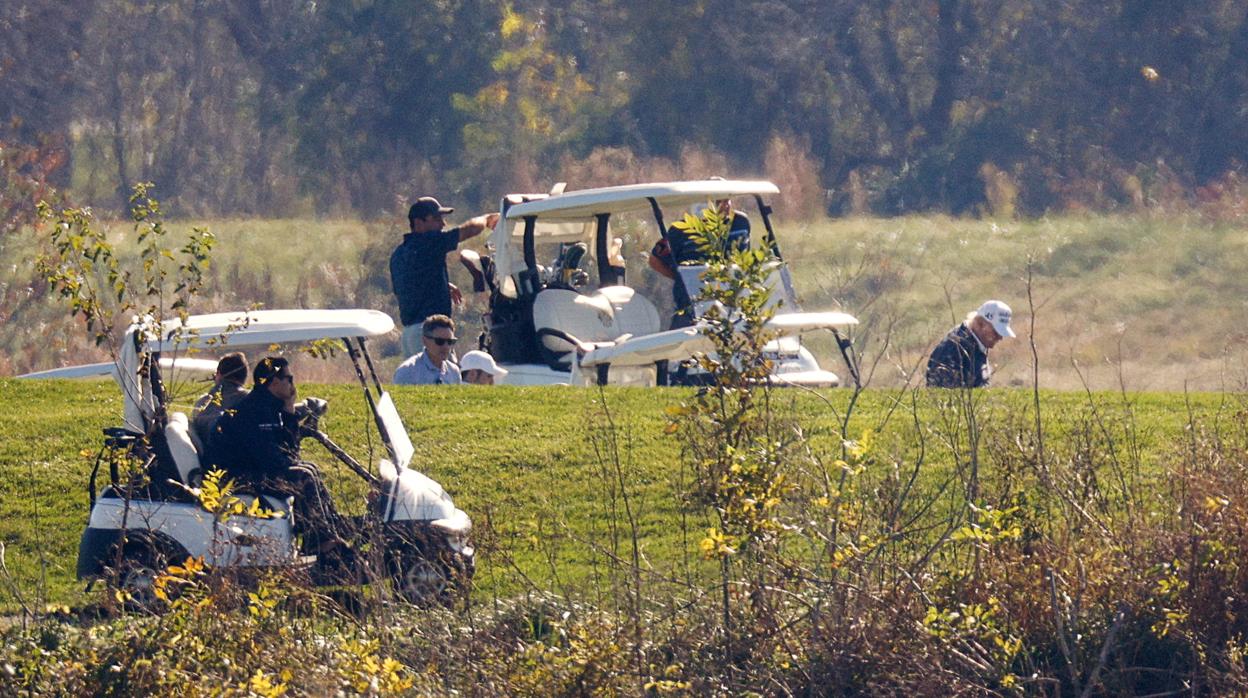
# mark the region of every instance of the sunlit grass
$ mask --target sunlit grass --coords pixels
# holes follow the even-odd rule
[[[646,560],[660,570],[698,562],[695,547],[708,522],[681,505],[679,444],[664,432],[663,406],[677,402],[686,392],[675,389],[610,389],[604,394],[618,432],[625,489],[619,491],[610,450],[601,449],[602,395],[596,390],[557,388],[441,388],[396,388],[395,397],[416,448],[415,466],[441,483],[506,554],[484,555],[477,593],[513,595],[532,582],[542,587],[590,585],[623,517],[623,502],[608,493],[628,493]],[[108,381],[0,381],[0,401],[22,407],[0,415],[0,540],[6,545],[6,562],[24,593],[34,596],[45,573],[50,600],[74,604],[83,600],[74,573],[78,541],[88,515],[87,480],[103,427],[118,423],[122,407],[117,389]],[[917,426],[904,404],[894,411],[897,393],[867,392],[850,427],[851,436],[875,430],[883,461],[907,469],[922,455],[919,490],[932,490],[948,473],[954,456],[930,431],[938,426],[943,391],[919,395]],[[1183,444],[1188,405],[1183,395],[1130,394],[1145,465],[1157,468]],[[302,394],[328,397],[331,407],[322,427],[361,461],[375,463],[379,448],[357,390],[344,385],[300,385]],[[839,412],[846,407],[848,391],[832,391],[819,395],[783,390],[776,394],[777,407],[801,414],[811,446],[832,457],[839,450]],[[1100,394],[1090,403],[1078,394],[1048,393],[1043,404],[1056,453],[1067,447],[1068,429],[1087,421],[1091,403],[1112,415],[1121,414],[1124,395]],[[364,487],[317,445],[305,442],[304,454],[332,475],[335,497],[343,510],[362,513]],[[981,394],[980,419],[984,429],[1004,428],[1030,403],[1030,392],[1003,390]],[[1226,408],[1224,395],[1193,395],[1190,403],[1198,418]],[[991,477],[992,455],[985,454],[986,477]],[[886,472],[869,472],[867,478],[888,476]]]

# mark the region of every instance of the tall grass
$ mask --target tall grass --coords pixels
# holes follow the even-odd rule
[[[887,219],[858,218],[796,222],[780,208],[778,234],[806,309],[844,308],[864,321],[856,337],[868,359],[880,361],[875,384],[903,384],[936,341],[966,313],[991,296],[1011,303],[1021,324],[1026,264],[1032,259],[1039,312],[1035,336],[1042,353],[1040,380],[1049,387],[1115,389],[1124,379],[1131,388],[1160,390],[1217,389],[1241,385],[1247,375],[1239,310],[1248,290],[1248,227],[1204,215],[1059,217],[1029,221],[970,220],[936,216]],[[388,273],[388,256],[402,234],[402,220],[391,221],[255,220],[188,221],[169,225],[175,230],[206,224],[220,239],[199,311],[233,309],[259,302],[267,307],[370,307],[396,314]],[[40,244],[28,234],[5,239],[0,270],[0,372],[12,374],[99,358],[34,276],[31,258]],[[647,269],[646,254],[658,236],[650,219],[638,217],[618,220],[617,233],[624,237],[629,281],[657,302],[663,315],[671,313],[670,284]],[[1004,342],[993,352],[996,385],[1024,385],[1030,370],[1022,342]],[[468,294],[468,304],[457,313],[465,335],[476,337],[486,299]],[[828,337],[808,337],[821,360],[836,370],[840,362]],[[399,360],[397,337],[381,343],[387,368]],[[452,260],[452,280],[465,290],[471,286],[466,273]],[[128,223],[113,223],[112,238],[123,242],[131,227]]]

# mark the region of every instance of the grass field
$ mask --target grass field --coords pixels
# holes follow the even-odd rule
[[[708,522],[681,505],[683,468],[676,439],[663,433],[663,409],[689,394],[675,389],[476,388],[440,389],[396,388],[396,401],[411,433],[420,469],[443,484],[476,522],[483,549],[477,594],[508,596],[530,588],[577,588],[589,594],[621,524],[623,493],[635,514],[643,556],[657,569],[670,571],[699,564],[693,551]],[[119,422],[121,404],[117,390],[109,381],[0,381],[0,402],[9,407],[0,419],[0,537],[6,548],[5,560],[24,596],[34,597],[45,583],[49,602],[75,604],[85,601],[73,576],[78,539],[87,517],[87,480],[102,428]],[[1184,445],[1189,419],[1217,426],[1243,407],[1229,395],[1044,393],[1042,406],[1051,459],[1075,459],[1087,425],[1097,425],[1123,449],[1113,459],[1129,461],[1128,449],[1138,454],[1139,466],[1124,466],[1143,488]],[[958,452],[948,393],[879,391],[866,392],[849,423],[850,436],[874,432],[880,467],[864,475],[869,483],[919,465],[918,490],[924,497],[960,507],[959,495],[938,489],[965,455]],[[1012,461],[1010,440],[1028,429],[1032,396],[1028,390],[992,390],[976,394],[976,416],[983,435],[983,473],[990,480],[998,463]],[[839,455],[839,425],[850,391],[775,392],[778,406],[801,416],[810,446],[830,459]],[[324,424],[327,432],[363,460],[375,463],[364,448],[366,421],[359,392],[342,385],[301,385],[301,394],[328,397],[332,409]],[[359,487],[348,473],[334,484],[341,507],[358,512],[362,506]],[[608,416],[614,425],[626,488],[619,489],[605,427]],[[305,455],[327,467],[332,461],[317,445],[305,444]],[[203,386],[180,385],[183,405]]]

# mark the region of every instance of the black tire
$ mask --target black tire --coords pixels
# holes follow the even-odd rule
[[[392,555],[391,568],[392,580],[396,595],[406,602],[421,608],[428,608],[439,605],[448,608],[454,607],[467,598],[470,582],[461,565],[455,564],[455,554],[449,551],[427,555],[412,545],[397,551]]]
[[[166,554],[153,544],[137,542],[126,543],[122,549],[119,563],[115,562],[107,579],[109,588],[114,591],[125,592],[121,599],[124,609],[130,612],[158,614],[168,610],[168,602],[158,597],[155,592],[155,581],[169,565],[169,560]],[[170,585],[165,588],[166,596],[172,598],[177,592],[177,585]]]

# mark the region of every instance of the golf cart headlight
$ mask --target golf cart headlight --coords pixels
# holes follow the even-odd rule
[[[434,528],[444,534],[450,547],[457,552],[463,552],[467,548],[471,529],[471,520],[461,512],[456,512],[460,515],[447,518],[434,520],[430,523]]]

